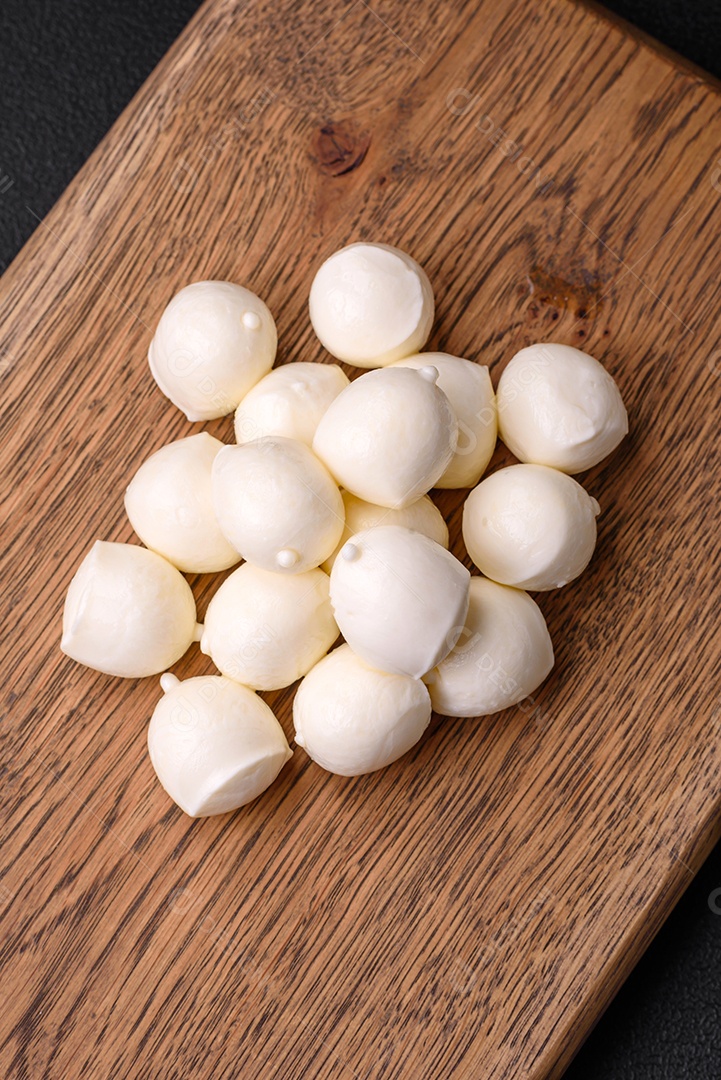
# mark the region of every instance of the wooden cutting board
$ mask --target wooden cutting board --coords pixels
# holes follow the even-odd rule
[[[202,9],[6,273],[1,286],[3,540],[2,847],[2,1074],[9,1077],[482,1078],[557,1078],[693,876],[718,834],[721,793],[720,500],[721,320],[716,306],[721,266],[721,99],[716,86],[595,11],[560,0],[428,0],[416,5],[364,0],[216,0]],[[93,539],[133,540],[121,497],[138,463],[166,441],[197,431],[153,387],[144,357],[160,310],[179,286],[201,278],[229,278],[257,290],[278,318],[281,362],[324,358],[307,322],[307,294],[314,271],[331,250],[359,238],[399,244],[422,262],[436,287],[438,320],[429,346],[490,363],[494,381],[517,348],[544,339],[586,347],[614,373],[629,407],[632,434],[614,457],[583,480],[603,506],[598,550],[584,578],[540,600],[556,645],[557,668],[533,700],[492,719],[436,722],[417,750],[381,774],[350,780],[322,773],[300,750],[265,796],[236,815],[192,822],[173,806],[155,780],[145,749],[146,724],[160,693],[157,680],[119,681],[90,672],[63,658],[58,649],[63,593]],[[458,522],[463,493],[445,493],[456,554],[464,557]],[[212,670],[196,647],[175,669],[183,676]],[[290,736],[291,691],[268,696]],[[192,580],[201,614],[219,579]],[[207,426],[230,442],[231,418]]]

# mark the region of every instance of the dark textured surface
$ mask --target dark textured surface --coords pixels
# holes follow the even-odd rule
[[[721,1075],[721,849],[717,846],[646,954],[615,999],[567,1073],[568,1080],[717,1080]]]
[[[2,0],[0,7],[0,271],[5,269],[37,224],[27,207],[43,218],[199,6],[196,0],[122,0],[71,0],[57,5],[41,0]]]
[[[27,207],[42,218],[198,6],[193,0],[158,0],[152,5],[136,0],[117,3],[82,0],[60,5],[20,0],[3,0],[0,12],[0,269],[4,269],[37,224]],[[574,1080],[717,1080],[721,1075],[721,892],[721,852],[717,848],[609,1010],[568,1074]],[[629,0],[609,6],[694,61],[721,77],[721,7],[716,3],[692,4]]]
[[[680,54],[721,79],[721,4],[716,0],[611,0],[604,5],[609,9],[640,28]]]

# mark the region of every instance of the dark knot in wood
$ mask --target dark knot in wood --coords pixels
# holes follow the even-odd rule
[[[359,167],[365,159],[371,140],[370,133],[359,129],[349,122],[330,122],[323,125],[314,136],[312,151],[314,159],[320,171],[326,175],[336,177],[346,175]]]

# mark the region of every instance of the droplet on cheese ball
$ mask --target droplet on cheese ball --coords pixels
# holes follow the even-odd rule
[[[382,671],[419,678],[437,664],[453,647],[464,625],[468,607],[470,573],[458,560],[441,546],[420,533],[398,526],[379,526],[356,534],[340,551],[331,573],[330,597],[339,629],[352,649],[370,665]]]
[[[224,281],[204,281],[189,285],[175,295],[162,313],[149,350],[149,363],[152,374],[161,391],[192,421],[203,421],[223,416],[233,411],[248,392],[273,367],[277,343],[276,327],[270,311],[261,299],[244,287]]]
[[[293,714],[296,741],[318,765],[333,773],[349,776],[366,774],[385,767],[403,755],[420,739],[427,727],[431,716],[431,704],[427,689],[419,679],[381,672],[369,666],[345,644],[320,661],[302,681],[294,699]]]
[[[327,652],[339,635],[329,598],[329,578],[321,569],[314,569],[292,576],[266,571],[246,563],[235,571],[220,587],[212,599],[207,610],[200,646],[202,651],[210,656],[221,673],[256,690],[272,690],[288,686],[309,671]]]
[[[453,649],[424,679],[429,688],[433,709],[444,716],[471,717],[493,714],[516,704],[533,693],[550,672],[554,662],[553,648],[543,615],[534,600],[525,591],[496,583],[482,577],[471,577],[470,602],[464,629]]]
[[[354,243],[336,252],[321,265],[311,285],[309,304],[311,322],[320,341],[333,356],[356,366],[367,368],[382,367],[420,350],[427,340],[433,323],[434,311],[433,293],[428,277],[417,262],[399,249],[383,244]]]
[[[597,360],[576,348],[559,344],[536,344],[523,349],[512,358],[500,378],[497,393],[500,435],[504,443],[520,461],[550,466],[571,474],[591,468],[614,450],[628,432],[628,417],[618,388],[612,377]]]
[[[496,402],[488,368],[464,359],[446,353],[422,353],[397,361],[394,367],[409,367],[421,370],[431,364],[438,372],[437,386],[447,396],[458,421],[458,433],[450,463],[434,486],[443,489],[470,488],[477,484],[489,463],[495,447],[497,434]]]
[[[463,517],[463,538],[469,555],[480,571],[494,581],[524,589],[544,591],[563,586],[578,576],[586,567],[593,553],[596,541],[596,518],[601,508],[575,480],[558,470],[540,465],[520,464],[504,468],[485,478],[471,493],[465,503]]]
[[[363,500],[387,507],[402,508],[415,501],[428,491],[442,475],[452,458],[457,434],[457,420],[446,395],[435,385],[436,372],[428,379],[416,371],[394,367],[367,373],[354,381],[334,400],[319,423],[313,443],[314,450],[341,486]]]
[[[207,573],[220,571],[238,563],[240,556],[222,534],[213,508],[211,486],[212,465],[223,444],[205,431],[164,446],[148,458],[136,473],[126,491],[125,504],[128,517],[136,533],[147,547],[163,556],[181,571],[189,573]]]
[[[151,761],[162,786],[173,801],[190,817],[200,817],[230,812],[254,800],[270,786],[292,754],[282,729],[270,707],[250,689],[222,676],[195,677],[181,682],[173,675],[165,674],[160,682],[165,694],[155,708],[148,730],[148,747]]]
[[[269,436],[238,446],[225,446],[215,457],[212,474],[213,504],[221,529],[228,540],[248,562],[270,572],[297,574],[318,566],[334,552],[344,527],[344,509],[340,491],[325,467],[304,443],[279,436]]]
[[[319,422],[330,404],[350,382],[338,365],[309,362],[295,362],[274,369],[258,382],[241,401],[235,413],[235,439],[240,445],[266,435],[277,435],[296,439],[310,446]]]
[[[141,547],[127,544],[97,541],[83,560],[69,586],[64,608],[61,650],[79,663],[110,675],[133,678],[157,674],[177,661],[199,636],[194,599],[189,586],[178,570],[158,554]]]
[[[446,549],[449,545],[449,535],[448,528],[442,515],[429,496],[424,496],[401,509],[391,509],[367,502],[344,490],[342,496],[345,509],[345,527],[339,543],[331,557],[322,564],[322,568],[329,574],[340,550],[355,533],[381,525],[398,525],[422,533]]]

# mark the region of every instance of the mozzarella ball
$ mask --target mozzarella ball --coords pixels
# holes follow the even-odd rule
[[[305,444],[282,437],[268,436],[240,446],[226,446],[218,453],[213,464],[212,481],[214,508],[221,528],[227,539],[247,561],[263,569],[288,574],[301,573],[317,566],[332,554],[340,538],[344,525],[344,509],[339,489],[323,465]]]
[[[433,709],[444,716],[471,717],[493,714],[520,702],[534,691],[551,671],[554,661],[553,648],[543,615],[534,600],[523,591],[493,582],[483,577],[472,577],[470,584],[470,604],[464,630],[454,648],[424,679],[429,688]]]
[[[327,350],[337,358],[359,367],[369,368],[382,367],[420,350],[428,339],[434,318],[434,301],[432,288],[426,274],[417,262],[397,248],[382,244],[354,243],[336,252],[321,265],[312,283],[309,302],[310,318],[316,334]]]
[[[110,675],[134,678],[157,674],[177,661],[199,635],[194,598],[189,586],[178,570],[158,554],[141,547],[127,544],[97,541],[83,560],[69,586],[64,607],[61,649],[69,657],[89,667]]]
[[[469,555],[480,571],[494,581],[524,589],[544,591],[563,586],[578,576],[586,567],[593,553],[596,541],[596,517],[600,511],[599,505],[575,480],[558,470],[541,465],[519,464],[501,469],[483,480],[471,493],[465,503],[463,517],[463,538]]]
[[[537,344],[523,349],[512,358],[500,378],[497,393],[500,435],[505,444],[520,461],[547,465],[571,474],[583,471],[602,461],[621,441],[628,431],[628,417],[618,388],[612,377],[597,360],[576,348],[558,344]]]
[[[218,589],[207,610],[200,646],[224,675],[257,690],[271,690],[286,687],[305,674],[325,655],[338,636],[329,596],[329,578],[321,569],[314,569],[292,576],[269,572],[246,563],[234,572]]]
[[[447,397],[436,387],[437,370],[432,367],[417,371],[393,368],[366,373],[353,382],[335,399],[319,423],[312,448],[341,486],[365,501],[388,507],[402,508],[415,501],[432,488],[450,463],[457,434],[457,421]]]
[[[369,664],[382,671],[419,678],[437,664],[453,647],[464,626],[469,600],[470,573],[453,555],[426,536],[399,526],[379,526],[356,534],[340,551],[331,574],[330,594],[337,624],[350,647]]]
[[[181,682],[170,673],[160,679],[164,694],[155,709],[148,730],[148,747],[151,761],[162,786],[173,801],[190,817],[199,817],[227,813],[252,801],[268,788],[292,754],[281,727],[269,706],[251,690],[222,676],[195,677]]]
[[[437,387],[447,396],[458,421],[458,433],[450,463],[435,484],[437,488],[447,489],[470,488],[478,483],[490,460],[496,444],[497,430],[496,402],[488,368],[464,359],[443,353],[429,352],[415,355],[396,362],[395,367],[410,367],[418,369],[433,365],[438,371]]]
[[[330,404],[350,382],[339,366],[325,363],[294,362],[272,370],[251,389],[238,406],[235,415],[235,433],[237,443],[242,444],[267,435],[277,435],[296,439],[311,446],[318,423]]]
[[[125,506],[128,517],[136,533],[147,547],[163,556],[181,571],[189,573],[209,573],[226,569],[239,561],[240,557],[221,532],[213,507],[211,488],[212,463],[224,444],[206,432],[202,432],[166,445],[148,458],[136,473],[126,491]]]
[[[367,502],[344,490],[342,496],[345,509],[345,526],[339,543],[331,557],[323,563],[322,568],[329,574],[341,547],[356,533],[380,525],[398,525],[422,533],[446,549],[449,545],[449,531],[442,514],[427,495],[401,509],[391,509]]]
[[[203,421],[223,416],[233,411],[248,392],[273,366],[277,343],[276,327],[270,311],[260,298],[244,287],[224,281],[204,281],[189,285],[176,294],[164,310],[149,348],[149,361],[151,372],[160,389],[186,416],[189,421]]]
[[[302,681],[294,699],[293,714],[296,741],[316,763],[330,772],[347,776],[363,775],[385,767],[406,753],[421,737],[430,722],[431,706],[428,690],[420,680],[404,675],[384,673],[369,666],[345,644],[320,661]]]

